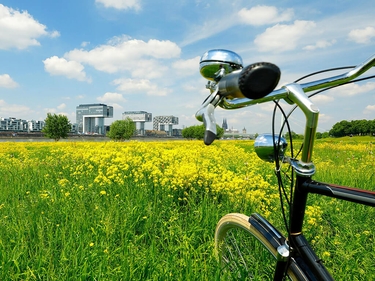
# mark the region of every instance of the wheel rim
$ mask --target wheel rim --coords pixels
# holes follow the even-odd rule
[[[272,278],[275,267],[275,258],[271,252],[255,237],[249,234],[248,230],[238,227],[233,227],[228,229],[227,229],[221,240],[219,252],[221,257],[222,273],[226,276],[228,280],[268,280]]]

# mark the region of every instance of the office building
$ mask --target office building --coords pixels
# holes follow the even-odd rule
[[[89,134],[96,134],[105,135],[106,133],[104,122],[104,118],[113,118],[113,106],[108,106],[104,104],[83,104],[76,107],[76,121],[77,129],[78,133]]]

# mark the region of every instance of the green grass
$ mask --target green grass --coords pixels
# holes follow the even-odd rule
[[[213,254],[215,226],[220,217],[229,212],[242,212],[248,214],[257,210],[257,206],[251,206],[241,197],[235,203],[223,195],[219,200],[210,195],[199,194],[190,196],[187,201],[176,200],[167,189],[160,188],[147,179],[136,182],[130,177],[123,184],[113,183],[110,187],[93,184],[96,174],[87,173],[75,181],[69,168],[90,163],[86,162],[79,163],[46,146],[36,147],[26,144],[23,150],[5,151],[0,162],[2,173],[0,184],[0,280],[219,280],[220,270]],[[323,258],[336,280],[371,280],[375,275],[374,217],[375,209],[368,207],[317,196],[310,196],[308,204],[320,207],[323,212],[319,227],[307,226],[306,235]],[[337,145],[345,139],[337,141],[330,139],[338,149],[327,149],[317,143],[315,155],[318,169],[317,178],[324,181],[339,180],[338,184],[353,184],[375,190],[374,161],[372,153],[373,145],[369,144],[366,151],[343,150]],[[236,141],[236,145],[252,153],[252,142]],[[282,225],[278,212],[269,217],[278,226]],[[328,158],[334,162],[319,169]],[[273,171],[271,167],[263,173],[272,175]],[[70,183],[65,183],[60,180],[71,177]],[[359,143],[369,143],[361,139]],[[94,164],[94,170],[100,168]]]

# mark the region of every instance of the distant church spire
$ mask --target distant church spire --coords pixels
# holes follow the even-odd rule
[[[228,126],[227,121],[224,117],[222,125],[222,129],[224,129],[224,131],[228,129]]]

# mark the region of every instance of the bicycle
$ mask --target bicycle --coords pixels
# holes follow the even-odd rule
[[[275,163],[275,172],[279,185],[281,209],[288,235],[284,236],[275,227],[259,214],[255,213],[249,216],[237,213],[228,214],[221,218],[217,225],[215,233],[215,250],[222,267],[222,272],[225,276],[243,280],[286,280],[334,280],[320,259],[309,244],[302,232],[308,194],[312,193],[375,207],[375,192],[327,183],[312,180],[316,168],[312,161],[312,157],[319,112],[309,98],[318,93],[346,84],[375,77],[371,76],[356,79],[375,65],[375,55],[357,66],[330,69],[313,73],[275,90],[280,78],[280,69],[272,63],[262,62],[243,67],[242,58],[237,54],[228,50],[216,49],[205,52],[200,61],[200,72],[208,81],[206,86],[211,92],[195,115],[206,126],[204,143],[209,146],[216,138],[216,125],[214,110],[218,105],[224,109],[235,109],[271,101],[275,102],[274,121],[276,109],[280,110],[284,118],[280,133],[276,133],[273,125],[272,134],[258,136],[254,143],[256,153],[263,160]],[[304,137],[300,152],[296,155],[286,156],[287,141],[281,134],[285,126],[290,130],[288,120],[289,115],[285,114],[278,102],[283,99],[289,104],[295,105],[291,112],[297,108],[301,109],[306,118]],[[343,74],[300,84],[301,79],[320,73],[333,70],[341,70],[347,68],[351,69]],[[283,164],[291,166],[290,189],[287,195],[280,168]],[[285,200],[289,209],[285,211]],[[292,137],[288,139],[292,147]],[[309,96],[305,93],[314,92]]]

